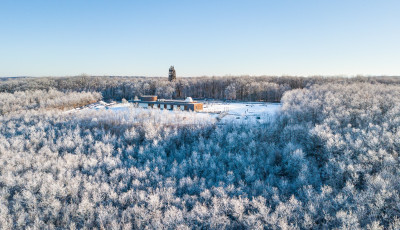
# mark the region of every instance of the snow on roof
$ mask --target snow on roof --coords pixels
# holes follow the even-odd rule
[[[185,100],[185,102],[193,102],[193,99],[191,97],[187,97]]]

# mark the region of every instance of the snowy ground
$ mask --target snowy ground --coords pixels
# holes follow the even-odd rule
[[[281,103],[271,103],[249,102],[224,102],[218,101],[208,102],[204,101],[204,110],[200,112],[176,111],[159,111],[165,113],[178,113],[184,117],[186,113],[189,117],[193,116],[200,119],[215,118],[221,123],[227,123],[231,122],[240,123],[262,123],[272,121],[281,107]],[[74,110],[66,111],[69,112],[79,111],[96,110],[106,110],[118,112],[127,112],[131,109],[136,109],[132,103],[106,103],[101,101],[82,108],[78,108]]]
[[[204,112],[215,113],[219,114],[220,120],[221,123],[230,122],[245,122],[243,123],[252,122],[264,122],[271,121],[275,116],[281,107],[281,103],[270,103],[248,102],[205,102],[204,105]]]

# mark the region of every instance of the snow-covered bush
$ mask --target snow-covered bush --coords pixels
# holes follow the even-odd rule
[[[19,91],[12,93],[0,93],[0,115],[15,111],[31,109],[51,109],[49,108],[65,109],[78,107],[89,104],[99,101],[102,97],[100,93],[92,92],[71,92],[65,93],[52,89],[48,90],[23,91]]]

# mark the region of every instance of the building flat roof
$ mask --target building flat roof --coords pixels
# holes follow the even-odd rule
[[[134,100],[133,102],[137,103],[141,103],[158,104],[164,104],[181,105],[198,104],[203,104],[195,101],[191,102],[187,102],[182,100],[172,100],[156,101],[148,101]]]

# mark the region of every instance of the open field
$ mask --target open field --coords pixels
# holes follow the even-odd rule
[[[262,123],[265,122],[270,121],[274,118],[281,107],[281,103],[272,103],[250,102],[220,102],[216,101],[214,102],[206,102],[204,105],[204,112],[221,114],[221,122],[254,122],[258,122]]]

